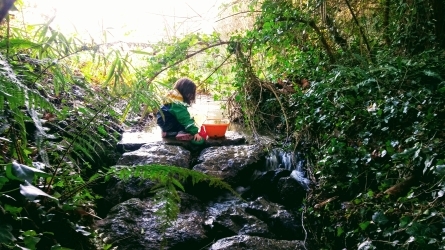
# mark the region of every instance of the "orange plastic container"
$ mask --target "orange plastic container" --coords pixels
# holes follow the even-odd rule
[[[230,124],[229,120],[225,119],[206,119],[202,125],[204,126],[206,132],[209,137],[209,138],[213,138],[224,137],[228,127]]]

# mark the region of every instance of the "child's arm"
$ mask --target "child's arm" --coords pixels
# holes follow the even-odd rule
[[[195,124],[194,120],[191,117],[189,112],[188,111],[186,106],[182,104],[178,103],[173,103],[170,109],[170,113],[174,115],[180,124],[182,124],[185,128],[186,132],[190,133],[190,134],[194,135],[198,133],[198,128]]]

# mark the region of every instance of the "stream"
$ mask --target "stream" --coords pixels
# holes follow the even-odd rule
[[[220,179],[229,184],[240,196],[235,196],[228,191],[210,186],[206,183],[183,183],[185,190],[180,193],[181,204],[178,218],[167,230],[165,234],[161,233],[156,214],[162,204],[157,204],[153,197],[151,190],[156,184],[149,180],[142,180],[135,178],[125,182],[115,176],[108,184],[104,198],[111,208],[104,219],[97,222],[98,231],[104,243],[116,246],[120,249],[201,249],[221,250],[228,249],[253,249],[257,250],[284,249],[306,249],[306,235],[302,224],[300,208],[310,184],[304,173],[305,163],[303,156],[297,153],[284,151],[273,147],[270,138],[261,141],[268,143],[259,143],[252,140],[238,126],[229,126],[225,137],[208,139],[203,145],[193,145],[189,142],[162,138],[160,129],[154,124],[150,124],[141,132],[126,131],[117,147],[123,154],[116,165],[134,166],[156,164],[171,165],[195,170]],[[224,110],[219,107],[222,103],[201,96],[189,110],[199,127],[206,119],[217,119],[226,118]]]
[[[205,95],[200,95],[196,97],[196,102],[188,108],[190,115],[193,117],[198,128],[203,124],[206,119],[227,119],[227,112],[220,107],[225,106],[225,101],[215,101],[211,96]],[[161,133],[162,132],[159,126],[157,126],[155,118],[151,122],[144,127],[143,131],[137,132],[131,130],[131,128],[127,128],[125,132],[122,135],[121,144],[125,144],[130,143],[135,144],[147,142],[168,141],[169,139],[162,138]],[[242,132],[243,134],[247,134],[239,124],[232,123],[228,126],[226,137],[229,136],[235,132]]]

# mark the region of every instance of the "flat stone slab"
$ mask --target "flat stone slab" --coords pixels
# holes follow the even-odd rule
[[[162,138],[159,133],[137,132],[124,132],[121,140],[117,145],[118,151],[122,153],[130,151],[134,151],[139,149],[145,144],[157,142],[162,142],[166,145],[182,146],[187,149],[192,150],[196,148],[203,148],[215,146],[221,146],[242,145],[246,143],[246,139],[244,135],[234,131],[227,131],[225,137],[217,138],[210,138],[202,145],[197,146],[192,144],[190,141],[180,141],[173,138]]]
[[[152,142],[143,145],[137,150],[129,152],[124,153],[117,163],[119,165],[125,165],[129,166],[144,165],[155,164],[170,165],[187,168],[189,167],[190,159],[190,152],[182,147],[179,146],[167,145],[161,142]]]

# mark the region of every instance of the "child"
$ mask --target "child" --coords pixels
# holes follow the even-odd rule
[[[196,86],[194,82],[187,78],[181,78],[174,84],[174,90],[169,93],[166,100],[157,115],[157,124],[162,128],[162,137],[171,137],[175,136],[177,140],[190,140],[201,141],[202,137],[198,133],[198,128],[195,124],[193,119],[187,109],[188,106],[195,102]]]

